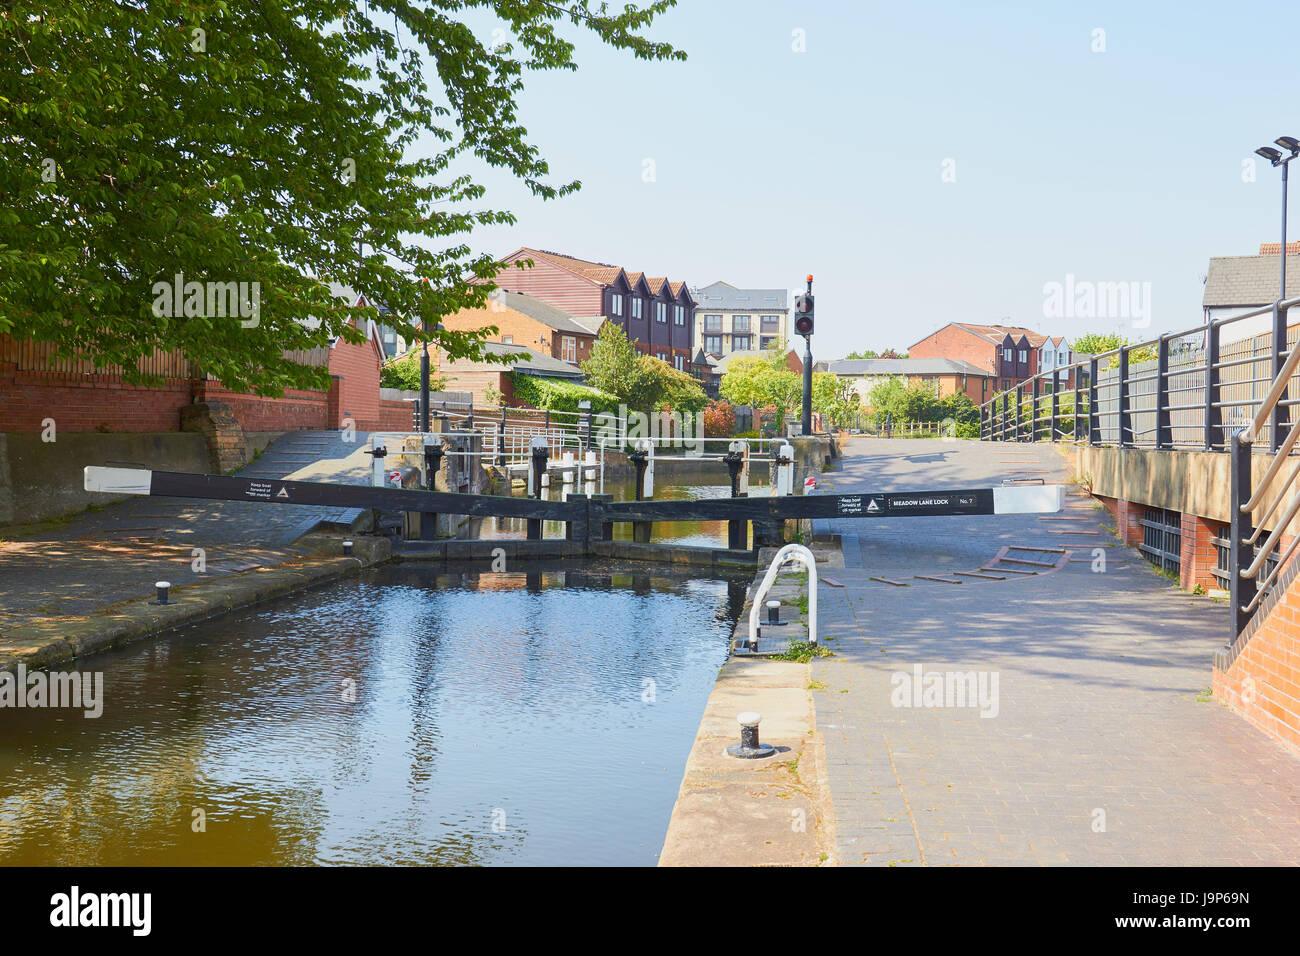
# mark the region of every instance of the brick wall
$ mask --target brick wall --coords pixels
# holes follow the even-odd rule
[[[41,431],[43,419],[54,418],[57,430],[72,432],[110,431],[117,432],[145,432],[176,431],[180,428],[179,408],[190,401],[191,389],[188,380],[167,380],[160,389],[125,385],[116,376],[78,375],[74,376],[45,372],[17,371],[14,363],[0,363],[0,432],[36,433]]]
[[[1222,589],[1223,585],[1213,573],[1218,561],[1217,550],[1213,540],[1218,534],[1221,527],[1218,523],[1193,514],[1182,513],[1181,521],[1180,587],[1190,591],[1199,586],[1205,590]]]
[[[556,331],[528,315],[507,307],[494,308],[490,305],[482,309],[465,309],[441,320],[445,328],[453,330],[475,330],[494,325],[499,331],[489,336],[487,341],[502,342],[509,337],[512,344],[527,347],[564,361],[562,341],[566,337],[575,338],[576,362],[582,362],[590,357],[594,336]]]
[[[1216,654],[1212,682],[1214,695],[1256,727],[1278,740],[1295,753],[1300,754],[1300,578],[1293,580],[1264,616],[1228,647]]]
[[[0,363],[0,432],[39,433],[44,419],[53,418],[58,430],[69,432],[169,432],[181,429],[181,410],[193,401],[225,404],[245,431],[285,431],[339,427],[343,413],[350,413],[360,430],[383,428],[389,412],[382,410],[379,395],[380,349],[373,340],[359,344],[339,343],[330,351],[330,371],[334,381],[330,393],[292,390],[273,398],[233,392],[218,383],[169,379],[156,388],[124,384],[117,376],[18,370],[15,362]]]
[[[997,345],[953,325],[947,325],[908,348],[909,358],[946,358],[966,361],[993,374]]]

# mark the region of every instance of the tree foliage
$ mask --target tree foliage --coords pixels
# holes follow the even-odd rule
[[[418,352],[411,351],[404,356],[385,363],[381,368],[380,387],[416,391],[421,389],[421,365]],[[454,379],[430,372],[430,391],[442,391]]]
[[[129,380],[146,381],[137,365],[158,350],[178,349],[229,387],[274,394],[283,386],[323,387],[329,373],[285,358],[284,350],[319,348],[338,337],[360,342],[366,324],[326,287],[334,280],[388,306],[407,340],[432,339],[449,358],[481,358],[482,333],[433,329],[438,318],[485,302],[498,267],[491,254],[472,251],[464,236],[476,227],[513,223],[511,213],[480,206],[485,191],[463,168],[470,158],[505,169],[543,199],[577,190],[578,182],[552,184],[547,163],[527,137],[515,107],[528,71],[577,69],[566,27],[592,30],[603,42],[646,60],[684,59],[684,53],[642,34],[673,0],[611,10],[593,0],[426,0],[418,5],[399,0],[196,0],[186,3],[9,0],[0,16],[0,128],[0,332],[54,343],[61,355],[83,354],[124,368]],[[256,326],[210,314],[159,315],[154,285],[179,275],[186,281],[257,283],[260,299]],[[466,20],[494,14],[517,39],[490,48]]]
[[[602,326],[592,349],[591,356],[580,365],[589,385],[615,396],[633,410],[646,412],[667,409],[693,412],[702,409],[708,401],[706,394],[694,378],[662,361],[640,353],[621,328],[611,321]]]
[[[591,412],[595,414],[606,412],[617,414],[619,410],[619,399],[598,389],[571,380],[527,375],[514,370],[509,375],[514,396],[534,408],[575,413],[579,411],[578,403],[585,400],[591,402]]]

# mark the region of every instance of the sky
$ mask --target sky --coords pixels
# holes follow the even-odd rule
[[[1135,341],[1200,324],[1203,280],[1210,256],[1252,254],[1280,237],[1281,171],[1251,157],[1281,134],[1300,136],[1295,44],[1300,6],[1293,3],[1039,2],[1030,3],[681,0],[648,34],[686,50],[688,62],[645,62],[566,25],[579,70],[529,74],[520,119],[550,164],[555,182],[581,180],[579,193],[543,203],[498,171],[480,171],[490,205],[515,212],[518,224],[479,229],[469,239],[475,249],[503,255],[525,244],[702,285],[721,279],[737,286],[801,289],[804,275],[813,274],[818,313],[813,356],[831,359],[862,349],[904,349],[949,321],[1020,325],[1073,339],[1087,332],[1118,332]],[[1105,293],[1104,283],[1125,283],[1129,302]],[[1090,308],[1079,290],[1104,290]]]

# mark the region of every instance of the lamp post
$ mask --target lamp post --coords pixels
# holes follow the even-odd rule
[[[1282,172],[1282,204],[1280,266],[1280,289],[1279,300],[1286,299],[1286,265],[1288,173],[1289,163],[1300,154],[1300,141],[1293,137],[1282,136],[1275,139],[1276,144],[1288,150],[1291,155],[1285,156],[1278,150],[1271,147],[1261,147],[1254,152],[1268,160],[1274,167],[1281,166]]]
[[[1280,288],[1279,297],[1273,311],[1273,351],[1272,375],[1275,379],[1280,373],[1284,364],[1283,354],[1287,336],[1287,315],[1281,304],[1287,298],[1286,277],[1287,247],[1287,199],[1289,163],[1300,154],[1300,141],[1293,137],[1280,136],[1274,142],[1288,151],[1290,155],[1286,156],[1273,147],[1261,147],[1254,152],[1268,160],[1274,167],[1281,166],[1282,174],[1282,202],[1280,264]],[[1287,423],[1286,418],[1288,413],[1280,401],[1275,407],[1271,416],[1270,439],[1270,449],[1275,452],[1279,449]]]

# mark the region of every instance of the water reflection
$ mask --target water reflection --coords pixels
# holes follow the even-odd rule
[[[468,565],[451,575],[416,563],[380,569],[364,577],[81,662],[84,669],[104,671],[106,710],[98,721],[61,711],[0,710],[0,862],[7,864],[654,864],[688,753],[747,580],[693,580],[640,568],[571,563],[503,574]]]

